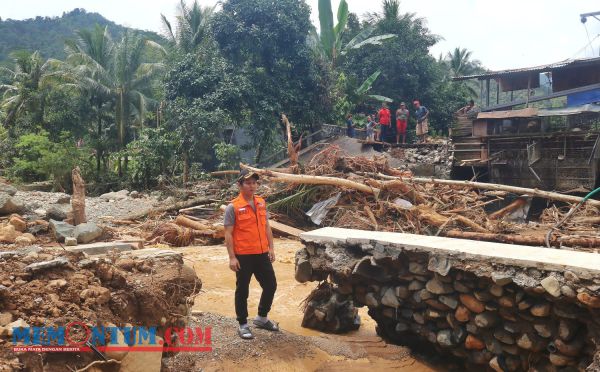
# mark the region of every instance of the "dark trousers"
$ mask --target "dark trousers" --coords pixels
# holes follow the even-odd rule
[[[381,130],[380,141],[383,142],[387,142],[388,137],[390,134],[391,130],[390,125],[385,125],[381,124],[380,126]]]
[[[249,292],[249,286],[252,275],[254,275],[263,290],[261,296],[258,308],[258,316],[266,317],[271,308],[274,296],[277,286],[275,274],[267,253],[261,254],[237,255],[236,256],[240,264],[240,270],[236,272],[235,310],[237,319],[240,325],[247,323],[248,312],[247,303]]]

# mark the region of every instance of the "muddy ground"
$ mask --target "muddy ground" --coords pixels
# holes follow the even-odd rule
[[[203,282],[203,289],[194,301],[192,323],[213,327],[213,353],[182,353],[163,360],[163,371],[195,370],[214,371],[249,369],[267,371],[362,371],[366,369],[424,372],[444,370],[428,364],[418,357],[411,355],[410,349],[384,343],[376,334],[375,323],[366,313],[366,308],[361,310],[362,325],[359,330],[346,335],[329,335],[300,327],[303,315],[299,305],[314,287],[314,283],[300,284],[294,280],[294,253],[303,246],[298,240],[276,239],[276,261],[274,265],[278,282],[278,288],[270,317],[279,323],[284,332],[276,333],[254,329],[255,339],[250,341],[240,339],[237,334],[233,299],[235,288],[235,274],[229,270],[226,250],[223,245],[213,246],[175,248],[183,253],[186,264],[192,266]],[[252,280],[249,303],[250,318],[255,315],[260,293],[258,284]]]

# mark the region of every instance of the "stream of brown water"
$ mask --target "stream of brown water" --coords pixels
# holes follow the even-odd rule
[[[215,313],[235,318],[233,302],[235,287],[235,274],[229,270],[226,249],[222,244],[218,246],[190,247],[182,248],[185,262],[194,268],[203,283],[202,291],[195,301],[194,310]],[[301,301],[316,287],[316,283],[297,283],[294,278],[294,254],[303,245],[296,240],[276,239],[276,261],[274,265],[278,286],[272,310],[269,314],[270,318],[278,322],[283,330],[299,335],[308,336],[327,336],[321,332],[301,327],[303,314],[300,308]],[[263,370],[307,371],[336,370],[352,371],[366,368],[377,368],[377,370],[388,370],[426,372],[439,370],[409,356],[401,359],[387,358],[383,355],[371,355],[367,358],[353,359],[319,352],[315,357],[302,360],[289,361],[278,363],[272,360]],[[360,329],[339,337],[352,343],[358,340],[376,339],[375,322],[367,313],[367,309],[363,307],[359,310],[362,322]],[[255,316],[261,289],[254,278],[251,283],[248,305],[250,317]],[[227,365],[221,365],[219,369],[228,370]]]

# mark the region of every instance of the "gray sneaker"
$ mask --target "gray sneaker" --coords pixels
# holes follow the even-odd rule
[[[238,333],[241,338],[244,339],[253,339],[254,337],[248,325],[243,325],[245,326],[240,326],[238,329]]]

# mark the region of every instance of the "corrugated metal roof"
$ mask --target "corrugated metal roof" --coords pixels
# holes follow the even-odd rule
[[[600,57],[594,57],[596,58],[578,59],[570,59],[550,64],[526,68],[510,69],[491,72],[483,74],[456,77],[451,80],[458,81],[472,79],[477,79],[482,80],[490,78],[502,77],[513,74],[520,74],[528,72],[546,72],[559,69],[567,68],[571,68],[591,65],[600,64]]]

